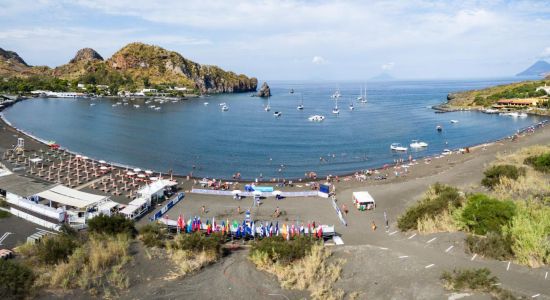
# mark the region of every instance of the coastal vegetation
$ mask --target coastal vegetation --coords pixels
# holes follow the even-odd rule
[[[58,289],[67,290],[77,288],[87,291],[94,295],[111,292],[115,290],[126,289],[129,285],[129,278],[124,269],[132,259],[129,249],[133,236],[126,226],[118,226],[119,230],[112,230],[112,226],[99,225],[95,227],[104,229],[82,234],[78,233],[68,227],[64,227],[61,233],[48,236],[36,243],[26,243],[14,249],[19,258],[19,263],[30,271],[34,276],[31,284],[33,288]],[[117,221],[108,222],[103,221],[97,224],[121,224]]]
[[[408,209],[398,220],[398,228],[403,231],[426,228],[424,231],[428,231],[427,227],[431,230],[447,226],[452,223],[451,216],[456,209],[462,205],[464,199],[459,190],[453,187],[437,183],[430,187],[422,200]]]
[[[442,273],[441,278],[446,289],[451,291],[460,292],[466,292],[470,291],[486,293],[490,294],[494,299],[505,300],[517,299],[512,293],[499,287],[498,285],[498,279],[496,276],[492,276],[490,270],[483,268],[479,269],[456,269],[451,272],[446,271]]]
[[[457,107],[470,107],[475,106],[488,107],[494,104],[499,100],[504,99],[530,98],[546,96],[546,92],[542,90],[536,91],[538,87],[550,84],[550,79],[547,78],[543,80],[527,81],[500,85],[478,90],[473,90],[449,94],[448,98],[449,102],[449,105]],[[542,103],[542,107],[549,107],[550,103],[547,101]]]
[[[74,58],[68,63],[53,69],[46,67],[33,67],[26,64],[15,52],[0,50],[0,91],[12,93],[27,93],[33,90],[68,91],[81,91],[101,93],[108,91],[110,95],[115,95],[119,91],[134,91],[144,88],[154,88],[161,91],[166,91],[170,88],[176,87],[185,88],[187,93],[214,93],[255,91],[257,86],[257,79],[248,77],[244,75],[224,70],[216,66],[202,65],[185,58],[177,52],[167,50],[157,46],[140,43],[129,43],[105,61],[97,52],[89,48],[79,50]],[[94,89],[96,85],[104,85],[109,87],[106,91]],[[78,84],[88,85],[89,90],[77,89]],[[178,90],[169,92],[178,94]]]
[[[158,224],[148,224],[140,229],[138,238],[142,241],[145,246],[152,250],[155,250],[159,257],[167,257],[175,268],[168,278],[173,279],[182,277],[217,261],[224,255],[223,243],[225,242],[225,237],[221,234],[211,234],[207,236],[198,232],[190,234],[178,234],[175,238],[171,239],[166,229]]]
[[[206,236],[198,232],[190,234],[180,234],[175,237],[175,239],[166,243],[167,254],[177,269],[172,275],[172,279],[178,278],[200,269],[219,260],[223,253],[222,242],[223,244],[224,239],[222,235],[217,233]]]
[[[484,177],[481,183],[485,186],[489,188],[493,188],[493,187],[501,182],[501,179],[506,178],[513,180],[517,180],[519,176],[525,176],[525,169],[517,167],[513,165],[495,165],[488,169],[484,173]]]
[[[257,268],[276,276],[283,288],[290,289],[305,290],[309,292],[312,299],[341,299],[345,296],[343,290],[334,288],[333,285],[341,276],[344,260],[339,259],[331,260],[332,252],[321,244],[313,241],[308,237],[299,237],[293,240],[287,241],[281,237],[276,237],[272,238],[260,240],[253,243],[249,255],[250,260],[255,264]]]
[[[485,193],[470,194],[458,199],[462,193],[455,188],[436,184],[427,191],[424,199],[411,207],[398,219],[398,226],[402,231],[416,229],[422,233],[462,231],[468,233],[466,240],[466,251],[501,260],[506,259],[532,267],[538,267],[550,264],[550,244],[547,239],[550,234],[550,177],[546,174],[547,156],[550,151],[550,146],[532,146],[507,155],[498,155],[496,161],[484,173],[481,184],[491,188]]]
[[[32,289],[36,276],[31,269],[25,265],[13,260],[8,260],[0,259],[0,299],[24,299],[31,294]]]

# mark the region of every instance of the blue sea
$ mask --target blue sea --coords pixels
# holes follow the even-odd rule
[[[411,155],[415,158],[441,153],[445,148],[456,149],[502,138],[539,121],[541,117],[516,118],[472,112],[458,112],[437,114],[429,107],[445,101],[448,93],[512,82],[514,79],[477,80],[401,81],[379,82],[300,82],[271,81],[270,113],[263,110],[268,100],[250,96],[246,93],[218,95],[162,104],[162,109],[157,111],[147,107],[141,99],[127,105],[111,106],[121,100],[109,99],[35,99],[21,102],[4,111],[4,116],[17,127],[45,140],[54,140],[63,147],[98,159],[162,171],[173,170],[179,174],[190,174],[201,177],[228,178],[239,171],[244,179],[262,178],[266,180],[277,177],[292,178],[304,177],[305,172],[313,171],[322,176],[329,174],[337,175],[380,166]],[[408,146],[414,138],[430,144],[426,150],[398,153],[390,151],[390,144],[396,142]],[[335,102],[330,96],[337,90],[341,91],[339,116],[332,113]],[[366,86],[368,103],[363,104],[356,101],[361,89]],[[327,117],[323,122],[310,122],[307,117],[318,114]],[[300,111],[296,108],[303,98],[305,109]],[[222,112],[220,104],[226,102],[229,111]],[[441,133],[436,132],[437,124],[444,128]],[[283,115],[278,118],[272,114],[277,110]],[[349,110],[350,103],[354,104],[355,110]],[[139,104],[141,108],[134,108],[132,104]],[[450,120],[459,120],[452,125]]]

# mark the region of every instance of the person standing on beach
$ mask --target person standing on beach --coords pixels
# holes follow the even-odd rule
[[[202,205],[201,208],[201,214],[203,214],[203,216],[206,212],[205,205]]]

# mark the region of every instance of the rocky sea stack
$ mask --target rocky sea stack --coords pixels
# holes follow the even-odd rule
[[[270,97],[271,95],[270,88],[267,83],[268,82],[264,82],[257,94],[258,97]]]

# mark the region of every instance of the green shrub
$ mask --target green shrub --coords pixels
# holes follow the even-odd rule
[[[221,253],[221,246],[224,241],[224,237],[220,234],[212,234],[207,236],[200,233],[201,232],[196,232],[191,234],[181,234],[177,235],[173,241],[169,243],[169,248],[181,250],[193,251],[197,252],[204,251],[212,251],[216,253]]]
[[[12,260],[6,260],[0,259],[0,299],[24,299],[29,293],[34,283],[35,277],[31,269]]]
[[[127,235],[134,236],[136,232],[133,220],[129,220],[124,217],[120,215],[110,216],[100,215],[93,218],[88,221],[88,227],[90,232],[100,234],[116,235],[122,233],[129,234]]]
[[[157,247],[161,248],[165,246],[166,239],[167,237],[164,229],[157,222],[152,224],[148,224],[143,227],[139,229],[139,239],[148,247]]]
[[[2,199],[0,199],[0,207],[6,208],[10,207],[9,206],[6,200]]]
[[[532,166],[535,170],[546,173],[550,173],[550,152],[539,155],[527,157],[524,161],[524,165],[525,164]]]
[[[550,207],[541,204],[536,202],[529,202],[525,203],[518,203],[517,212],[509,224],[505,229],[505,233],[511,237],[513,251],[518,262],[533,267],[538,267],[546,264],[550,264]]]
[[[67,261],[68,258],[78,246],[75,239],[66,234],[58,234],[60,235],[48,236],[43,240],[35,244],[36,250],[36,255],[39,262],[44,264],[53,265],[63,261]]]
[[[501,232],[503,226],[508,224],[515,214],[516,206],[512,201],[502,201],[491,198],[483,194],[476,194],[468,198],[461,215],[462,223],[466,226],[469,231],[479,235],[484,235],[489,232]]]
[[[10,213],[2,210],[0,210],[0,219],[10,217],[11,215]]]
[[[497,185],[502,177],[504,177],[515,180],[520,176],[525,175],[525,168],[518,168],[512,165],[497,165],[487,169],[484,173],[485,177],[482,180],[481,184],[488,188],[492,188]]]
[[[404,231],[413,229],[417,229],[418,220],[426,216],[432,218],[451,208],[457,208],[461,206],[463,199],[459,192],[456,188],[437,183],[430,188],[433,190],[434,197],[428,196],[415,205],[408,208],[406,212],[398,218],[398,228]]]
[[[277,237],[266,238],[253,242],[251,247],[250,256],[254,255],[258,252],[266,254],[269,259],[273,262],[279,262],[282,264],[287,264],[295,260],[303,258],[311,249],[315,242],[312,238],[305,236],[299,236],[292,240],[286,240],[281,236],[275,236]]]
[[[514,254],[512,248],[512,241],[508,235],[504,235],[494,232],[489,232],[486,236],[482,236],[468,235],[466,239],[466,244],[468,252],[472,253],[476,253],[482,255],[482,256],[499,260],[507,260],[513,258]]]

